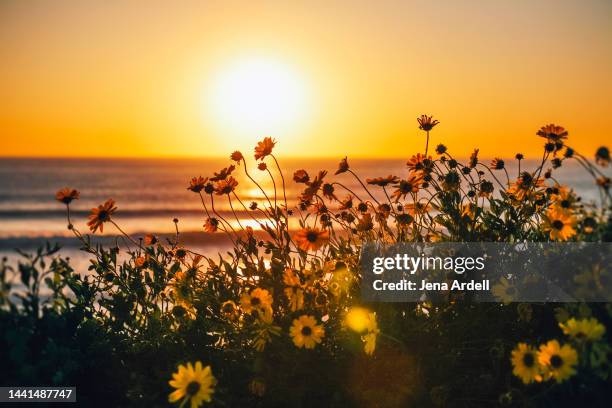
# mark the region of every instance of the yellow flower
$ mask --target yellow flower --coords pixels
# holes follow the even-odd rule
[[[536,349],[524,343],[519,343],[515,349],[511,352],[511,360],[513,367],[513,374],[521,379],[524,384],[528,384],[535,381],[538,382],[542,382],[542,369],[538,362]]]
[[[543,368],[544,378],[553,378],[559,383],[568,379],[576,373],[575,367],[578,361],[578,356],[576,350],[569,345],[566,344],[561,346],[557,340],[552,340],[541,346],[538,355],[538,361]]]
[[[550,239],[558,241],[564,241],[570,238],[576,234],[576,229],[575,229],[577,222],[576,217],[566,210],[560,210],[556,207],[548,210],[546,214],[546,220],[544,224],[544,230],[549,232]]]
[[[307,315],[303,315],[294,320],[291,328],[290,329],[290,334],[296,347],[300,348],[304,347],[308,349],[314,348],[316,344],[321,342],[325,334],[323,327],[321,325],[317,325],[317,321],[313,316]]]
[[[308,250],[316,251],[324,245],[329,241],[329,232],[325,230],[321,230],[317,228],[305,227],[307,228],[303,228],[294,234],[293,239],[298,248],[306,252],[310,251]]]
[[[303,308],[304,300],[304,292],[301,288],[293,287],[289,287],[284,289],[285,295],[287,296],[289,303],[289,307],[292,312],[294,312]]]
[[[251,291],[251,294],[244,293],[241,297],[240,301],[241,307],[245,313],[250,313],[254,311],[262,310],[271,309],[272,305],[273,299],[270,293],[266,289],[256,288]]]
[[[118,209],[115,205],[115,201],[109,198],[105,203],[100,205],[96,208],[92,208],[87,225],[94,234],[99,228],[101,233],[103,231],[103,226],[105,222],[111,221],[111,215]]]
[[[347,313],[345,317],[345,322],[348,327],[352,330],[359,333],[366,331],[370,323],[369,312],[367,309],[360,307],[352,307]]]
[[[576,320],[575,318],[571,318],[564,323],[560,323],[559,325],[565,335],[568,335],[578,340],[598,341],[602,338],[605,332],[605,327],[597,319],[593,318]]]
[[[203,367],[201,362],[198,361],[193,365],[187,362],[187,366],[179,365],[177,372],[173,373],[172,378],[169,383],[175,390],[169,396],[169,402],[174,403],[185,398],[184,403],[189,400],[191,408],[196,408],[202,405],[203,402],[210,402],[214,391],[216,380],[212,373],[210,366]]]

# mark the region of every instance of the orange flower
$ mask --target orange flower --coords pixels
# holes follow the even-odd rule
[[[66,187],[62,189],[58,191],[57,191],[55,196],[56,200],[63,203],[67,205],[71,203],[74,199],[79,199],[80,195],[80,192],[75,189],[72,189],[68,187]]]
[[[407,163],[406,163],[409,169],[413,171],[418,171],[423,170],[426,166],[425,160],[427,160],[430,164],[432,161],[432,157],[430,156],[426,157],[420,153],[419,153],[415,155],[414,155],[409,159]]]
[[[94,234],[99,228],[101,233],[103,230],[103,224],[111,220],[111,215],[118,209],[115,205],[115,201],[109,198],[105,203],[100,205],[96,208],[92,208],[91,213],[88,218],[89,218],[87,225]]]
[[[239,151],[235,151],[230,155],[230,159],[234,161],[239,162],[243,160],[243,156],[241,152]]]
[[[272,138],[267,137],[262,141],[258,142],[257,146],[255,148],[255,156],[254,156],[256,160],[262,159],[271,154],[274,147],[276,143]]]
[[[412,217],[414,217],[418,214],[420,215],[425,214],[430,211],[432,207],[427,203],[417,202],[413,202],[415,203],[409,203],[404,206],[404,210],[408,212]]]
[[[204,230],[207,232],[212,233],[216,232],[218,228],[219,222],[216,218],[208,218],[205,223],[204,226]]]
[[[421,115],[417,120],[420,129],[428,132],[429,131],[435,126],[439,123],[439,121],[433,119],[433,116]]]
[[[346,157],[340,161],[337,171],[336,170],[335,175],[338,175],[345,172],[349,170],[349,165],[347,161],[347,157]]]
[[[548,141],[553,142],[560,142],[568,137],[568,133],[563,127],[552,124],[548,124],[550,125],[543,126],[536,134],[541,137],[548,139]]]
[[[410,193],[416,193],[419,189],[419,185],[422,180],[419,176],[413,173],[414,174],[410,174],[407,180],[401,180],[399,184],[393,194],[396,202],[401,198],[405,198],[406,195]]]
[[[229,167],[223,169],[217,173],[214,173],[214,176],[210,178],[210,181],[219,181],[224,180],[235,170],[235,166],[234,165],[230,165]]]
[[[306,227],[295,233],[293,238],[298,248],[302,250],[307,252],[310,250],[316,251],[329,241],[329,232],[324,230],[320,230],[317,228]]]
[[[308,183],[310,178],[308,174],[305,170],[301,169],[296,171],[293,176],[293,180],[297,183]]]
[[[234,191],[234,190],[238,184],[238,183],[234,178],[230,176],[230,177],[224,180],[219,181],[215,186],[215,192],[218,196],[219,195],[229,194]]]
[[[382,187],[384,187],[388,185],[389,184],[396,184],[399,182],[399,178],[397,176],[389,175],[385,177],[367,178],[366,181],[368,184],[375,185]]]
[[[190,182],[190,184],[187,188],[187,189],[196,193],[199,193],[205,186],[208,180],[208,178],[204,178],[201,176],[197,177],[193,177]]]

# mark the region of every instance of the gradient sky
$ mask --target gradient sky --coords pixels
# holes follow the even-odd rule
[[[610,142],[612,113],[612,1],[596,1],[367,1],[333,2],[245,1],[241,2],[169,1],[0,1],[0,156],[219,156],[238,148],[249,152],[256,140],[268,134],[279,140],[278,152],[288,156],[405,157],[423,147],[424,139],[418,132],[415,118],[422,113],[432,114],[442,122],[432,133],[432,143],[444,142],[457,155],[466,155],[477,145],[485,157],[514,155],[517,151],[538,155],[543,141],[534,135],[539,127],[552,121],[569,129],[570,143],[590,156],[598,145]],[[239,111],[231,118],[219,116],[212,95],[224,73],[253,58],[288,67],[306,94],[300,116],[279,126],[245,129]]]

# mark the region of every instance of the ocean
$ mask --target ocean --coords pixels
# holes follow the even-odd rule
[[[78,189],[82,197],[71,205],[73,223],[85,233],[87,216],[91,208],[112,197],[116,202],[118,209],[113,219],[129,234],[142,235],[146,233],[171,234],[175,228],[172,218],[179,218],[179,230],[197,249],[214,253],[225,250],[228,244],[218,233],[212,236],[203,232],[202,226],[206,217],[198,196],[186,188],[193,176],[208,176],[231,163],[228,159],[108,159],[0,158],[0,256],[15,257],[14,248],[30,251],[48,241],[61,243],[63,253],[84,262],[87,255],[78,250],[78,243],[67,229],[65,206],[54,199],[55,191],[66,186]],[[304,168],[313,176],[317,170],[324,169],[333,175],[339,160],[305,158],[285,160],[280,161],[285,177],[289,206],[294,205],[302,186],[292,182],[293,171]],[[554,171],[557,179],[575,189],[586,201],[598,199],[598,194],[591,177],[573,161]],[[405,160],[349,160],[351,168],[363,178],[390,175],[406,176]],[[245,177],[242,167],[233,172],[239,183],[238,192],[245,205],[263,199],[262,193]],[[267,173],[256,169],[252,160],[250,172],[271,195],[274,188]],[[359,194],[361,190],[357,181],[348,173],[333,178]],[[234,216],[226,200],[218,200],[215,204],[218,211],[230,218]],[[233,204],[239,219],[246,225],[251,221],[238,203]],[[116,234],[111,225],[106,225],[104,237]],[[537,166],[537,162],[523,161],[523,169]],[[517,172],[516,165],[509,163],[508,170],[513,177]],[[274,162],[269,162],[270,171],[277,172]],[[505,180],[504,171],[496,173],[500,180]],[[277,181],[278,199],[281,199],[280,185]],[[347,194],[337,187],[340,197]]]

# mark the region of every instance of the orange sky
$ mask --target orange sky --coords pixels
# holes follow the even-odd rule
[[[554,121],[570,130],[570,143],[590,156],[598,145],[609,142],[612,116],[612,3],[607,1],[493,1],[267,2],[47,1],[0,1],[0,156],[223,156],[235,149],[250,150],[256,140],[268,134],[279,140],[278,153],[288,156],[404,157],[423,147],[424,137],[418,133],[415,118],[422,113],[434,114],[442,122],[432,133],[433,144],[443,141],[456,155],[465,155],[478,145],[484,156],[512,155],[519,150],[531,156],[540,153],[542,141],[534,135],[540,126]],[[284,96],[273,92],[245,96],[247,101],[233,112],[231,103],[222,116],[217,107],[227,101],[219,87],[224,73],[238,71],[254,60],[285,68],[299,91],[297,115],[278,114],[279,124],[260,117],[255,129],[248,116]]]

